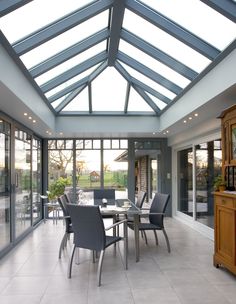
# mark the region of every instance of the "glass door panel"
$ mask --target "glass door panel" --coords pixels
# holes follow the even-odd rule
[[[31,226],[31,139],[27,133],[16,129],[15,134],[15,196],[15,234],[17,238],[21,234]]]
[[[5,247],[9,244],[11,240],[10,233],[11,232],[10,227],[11,222],[10,219],[10,125],[6,122],[0,119],[0,250]]]
[[[192,176],[193,170],[193,155],[192,148],[189,148],[178,152],[178,162],[179,166],[178,175],[178,184],[179,188],[178,195],[178,211],[180,211],[186,214],[186,215],[193,216],[193,184],[192,180],[193,180]]]
[[[33,139],[32,152],[32,203],[33,219],[33,223],[35,223],[41,219],[42,217],[42,206],[40,198],[41,188],[41,158],[40,141],[35,139]]]

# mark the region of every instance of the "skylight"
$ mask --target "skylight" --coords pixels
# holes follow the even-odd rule
[[[162,111],[168,107],[188,90],[192,82],[197,82],[201,77],[201,73],[224,52],[223,56],[227,55],[225,50],[230,43],[235,43],[236,31],[236,5],[234,1],[222,0],[221,2],[200,0],[167,0],[163,1],[139,0],[87,0],[75,1],[42,0],[26,1],[14,0],[16,6],[8,2],[0,3],[0,41],[7,49],[12,48],[11,55],[21,60],[28,72],[28,78],[32,80],[32,85],[42,92],[48,101],[49,107],[55,114],[92,115],[161,115]]]

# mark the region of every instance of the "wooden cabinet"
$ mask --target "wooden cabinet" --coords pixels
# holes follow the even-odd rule
[[[215,192],[214,196],[215,198],[215,243],[214,264],[217,268],[220,265],[222,265],[231,271],[236,274],[236,221],[236,194],[232,194],[224,192]]]
[[[221,114],[222,146],[222,173],[227,183],[227,189],[232,191],[216,192],[214,193],[215,223],[214,228],[215,238],[214,265],[218,268],[221,264],[235,274],[236,274],[236,190],[236,118],[236,105],[226,110]]]

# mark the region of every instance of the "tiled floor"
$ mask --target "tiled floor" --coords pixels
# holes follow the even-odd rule
[[[212,264],[213,242],[178,221],[167,218],[166,223],[166,229],[169,236],[172,252],[168,254],[162,233],[159,233],[159,246],[155,247],[154,238],[152,232],[148,233],[149,243],[147,247],[141,239],[141,258],[139,264],[134,261],[133,231],[129,231],[129,269],[124,271],[118,250],[115,257],[114,248],[108,248],[105,256],[102,277],[102,286],[97,288],[96,277],[97,263],[93,264],[91,260],[91,254],[86,251],[79,251],[80,265],[73,265],[72,277],[69,281],[66,276],[68,258],[71,247],[71,240],[60,261],[58,257],[58,248],[63,233],[64,227],[61,221],[56,225],[49,221],[40,225],[32,234],[8,255],[0,261],[0,304],[15,303],[34,304],[38,303],[45,304],[74,304],[90,304],[94,303],[109,304],[145,303],[166,304],[221,304],[236,303],[236,277],[223,269],[215,269]]]

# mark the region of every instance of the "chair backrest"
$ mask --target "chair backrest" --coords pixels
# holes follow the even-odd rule
[[[78,247],[87,249],[100,251],[105,249],[105,240],[106,240],[103,220],[98,206],[90,205],[81,205],[69,204],[68,209],[72,222],[72,228],[74,232],[74,244]]]
[[[102,203],[102,199],[104,198],[107,199],[110,204],[115,204],[115,189],[94,189],[94,204],[99,205],[103,204]],[[109,201],[110,199],[110,203]]]
[[[150,213],[161,213],[163,214],[155,215],[150,214],[149,217],[150,223],[151,223],[158,226],[162,228],[164,227],[163,223],[164,215],[167,205],[169,201],[170,196],[169,194],[157,193],[156,193],[152,202],[150,209]]]
[[[136,203],[136,206],[141,209],[145,200],[147,193],[143,191],[139,191]]]
[[[69,214],[67,206],[67,201],[65,196],[64,194],[62,195],[59,197],[58,196],[58,201],[61,208],[64,216],[68,216]]]
[[[67,204],[71,204],[72,202],[71,198],[69,193],[64,193],[64,196]]]

